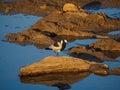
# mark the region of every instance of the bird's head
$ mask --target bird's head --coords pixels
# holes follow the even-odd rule
[[[64,42],[67,43],[68,42],[65,38]]]

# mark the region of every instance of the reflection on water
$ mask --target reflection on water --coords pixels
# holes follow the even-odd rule
[[[0,85],[0,90],[57,90],[58,88],[61,90],[69,89],[72,90],[86,90],[90,89],[97,90],[107,90],[105,89],[114,90],[118,90],[120,89],[119,82],[120,84],[120,80],[119,76],[112,76],[102,77],[93,75],[88,75],[88,73],[85,77],[83,74],[75,74],[74,73],[59,75],[61,74],[55,75],[43,75],[39,77],[35,77],[21,78],[21,82],[27,83],[29,84],[25,84],[21,83],[20,82],[18,75],[19,71],[21,67],[38,61],[45,57],[50,55],[54,55],[55,54],[51,51],[42,50],[42,49],[39,50],[33,46],[30,45],[28,46],[23,47],[15,44],[7,43],[0,41]],[[16,33],[28,28],[37,21],[40,17],[29,15],[18,14],[10,16],[0,15],[0,40],[2,40],[6,37],[4,35],[11,32],[14,33]],[[87,39],[85,40],[77,40],[68,44],[66,49],[67,49],[74,46],[81,45],[86,45],[91,43],[97,41],[97,39]],[[111,14],[108,14],[114,17],[113,13],[118,15],[116,16],[120,16],[119,13],[120,11],[115,9],[105,9],[106,14],[107,12]],[[113,67],[120,66],[120,63],[114,63],[108,62],[106,63],[110,65],[110,67]],[[67,55],[62,52],[61,53],[60,55]],[[98,11],[103,10],[104,12],[104,9],[101,9]],[[114,10],[116,12],[114,12],[110,10]],[[36,84],[38,85],[33,85]]]
[[[102,8],[104,9],[93,10],[95,9],[86,10],[89,12],[94,13],[98,13],[102,12],[106,13],[109,17],[114,18],[120,18],[120,9],[118,8],[104,8],[106,9]]]
[[[114,31],[107,33],[110,35],[120,34],[120,30],[116,31]]]
[[[40,17],[29,15],[18,14],[16,15],[9,15],[11,16],[7,15],[9,16],[4,15],[0,15],[0,30],[1,28],[0,35],[1,33],[0,37],[0,41],[2,39],[4,39],[4,35],[8,33],[13,33],[14,32],[15,33],[23,31],[21,30],[29,29],[31,25],[35,23],[36,22],[38,22],[36,21],[42,17]]]
[[[21,82],[29,84],[41,84],[49,86],[57,87],[60,89],[58,90],[63,90],[70,89],[73,84],[77,82],[79,82],[90,75],[90,73],[89,72],[85,72],[83,73],[61,73],[47,74],[35,76],[31,76],[23,77],[19,78],[21,79]]]

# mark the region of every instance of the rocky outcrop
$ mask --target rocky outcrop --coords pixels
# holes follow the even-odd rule
[[[66,12],[78,12],[78,8],[73,4],[72,3],[68,3],[63,6],[63,11]]]
[[[68,85],[71,86],[71,85],[84,79],[90,75],[90,73],[88,72],[84,72],[80,73],[76,72],[77,73],[73,72],[71,73],[58,73],[44,74],[36,76],[32,76],[34,77],[30,76],[20,77],[20,79],[22,83],[33,84],[40,84],[50,86],[56,87],[61,86],[62,88],[62,84],[64,86]]]
[[[90,67],[93,65],[94,65],[98,66],[95,64],[97,64],[102,67],[102,70],[104,66],[105,69],[108,69],[108,65],[104,64],[100,64],[93,62],[88,61],[76,58],[64,56],[60,56],[58,57],[54,56],[50,56],[48,57],[47,57],[40,61],[32,64],[28,66],[24,67],[21,68],[20,73],[19,75],[22,76],[34,76],[42,74],[56,73],[71,72],[86,72],[90,71]],[[103,74],[107,75],[109,73],[100,73]]]
[[[120,67],[116,68],[114,68],[110,70],[109,69],[109,74],[112,75],[120,75]]]
[[[54,41],[49,37],[45,36],[45,35],[35,31],[31,30],[23,30],[25,31],[16,34],[10,33],[11,34],[6,34],[7,40],[9,42],[20,43],[18,44],[23,45],[32,44],[39,48],[45,48],[54,43]]]
[[[6,41],[12,42],[16,42],[21,44],[22,43],[33,44],[40,48],[44,48],[49,45],[54,43],[54,41],[58,41],[65,38],[69,41],[73,41],[77,39],[86,38],[109,38],[109,36],[107,36],[100,34],[95,34],[98,33],[106,33],[106,32],[114,30],[120,28],[119,26],[120,20],[116,19],[111,19],[104,14],[105,13],[97,14],[92,14],[88,13],[84,10],[83,9],[79,9],[73,4],[68,3],[68,4],[65,4],[63,8],[63,11],[58,11],[52,12],[48,15],[39,20],[38,22],[31,26],[31,28],[22,32],[15,34],[7,34],[8,40]],[[72,7],[76,8],[78,10],[74,11],[66,10],[66,8],[64,7],[68,6],[69,8],[69,5]]]
[[[89,47],[89,48],[93,48],[99,50],[114,50],[118,51],[116,50],[120,51],[120,42],[118,42],[112,39],[101,39],[103,40],[99,40],[94,43],[90,44]]]
[[[31,14],[38,15],[42,14],[40,15],[45,15],[51,13],[51,11],[62,10],[62,8],[64,4],[70,2],[68,3],[72,3],[74,4],[78,7],[82,7],[84,8],[89,7],[90,9],[92,5],[92,7],[94,6],[95,8],[98,7],[98,6],[95,7],[94,2],[95,4],[97,3],[99,4],[100,2],[100,7],[103,7],[101,8],[106,7],[104,8],[109,7],[107,8],[114,7],[112,8],[120,7],[120,1],[118,0],[98,0],[100,1],[92,0],[93,1],[89,0],[78,0],[80,1],[76,0],[19,0],[15,2],[4,2],[0,1],[0,3],[1,9],[0,7],[0,12],[3,13],[3,12],[7,14],[14,13],[18,13]]]
[[[110,35],[110,37],[119,42],[120,42],[120,33],[114,35]]]
[[[70,11],[68,12],[64,12],[58,11],[52,12],[47,16],[46,16],[42,19],[37,22],[36,24],[32,25],[31,29],[37,29],[41,31],[44,31],[53,32],[58,35],[65,35],[63,34],[78,36],[85,36],[85,33],[87,37],[88,36],[95,33],[106,33],[110,31],[113,31],[120,28],[119,24],[120,22],[120,20],[118,19],[112,19],[108,17],[105,13],[93,14],[91,14],[82,9],[83,10],[81,10],[74,12]]]
[[[119,55],[120,57],[120,43],[112,39],[101,39],[103,40],[99,40],[85,47],[86,46],[79,46],[70,48],[69,51],[71,56],[77,57],[89,60],[91,61],[91,60],[99,62],[107,61],[111,61],[115,62],[118,61],[114,59],[117,58]]]
[[[104,40],[99,40],[94,43],[90,44],[89,47],[91,49],[95,49],[97,51],[101,51],[104,55],[109,57],[112,58],[116,58],[120,56],[120,42],[117,41],[112,39],[102,39]]]

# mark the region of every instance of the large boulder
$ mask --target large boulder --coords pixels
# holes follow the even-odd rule
[[[77,12],[78,10],[78,9],[74,4],[70,3],[66,3],[63,7],[63,11],[68,12]]]
[[[76,58],[64,56],[50,56],[48,57],[47,57],[40,61],[32,64],[28,66],[22,67],[20,71],[20,74],[18,75],[23,76],[34,76],[42,74],[56,73],[71,72],[88,72],[91,66],[92,65],[96,64],[95,62],[91,62],[89,61]],[[103,67],[108,68],[108,67],[105,63],[105,66],[103,63]]]

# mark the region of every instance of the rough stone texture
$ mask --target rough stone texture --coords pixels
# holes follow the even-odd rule
[[[91,65],[97,64],[95,62],[91,62],[84,60],[76,58],[64,56],[58,56],[60,57],[54,56],[50,56],[48,57],[47,57],[40,61],[32,64],[28,66],[24,67],[21,68],[20,73],[19,75],[22,76],[31,76],[47,73],[55,73],[70,72],[84,72],[89,71]],[[109,66],[105,65],[105,67],[107,66],[108,69],[108,67]],[[103,66],[104,67],[104,63]]]
[[[100,2],[100,7],[105,7],[109,8],[111,7],[115,8],[120,7],[120,0],[98,0],[100,1],[92,0],[93,1],[89,0],[21,0],[17,2],[4,2],[0,1],[0,7],[1,5],[0,12],[4,13],[2,12],[4,12],[8,14],[13,12],[14,14],[14,12],[17,13],[31,14],[38,15],[43,14],[45,15],[51,13],[51,11],[55,11],[56,9],[58,10],[62,10],[63,7],[65,3],[69,3],[67,2],[75,4],[78,8],[79,6],[84,8],[89,6],[92,2],[92,6],[94,6],[94,3],[98,2],[99,4]],[[99,10],[99,7],[98,8]]]
[[[10,33],[11,34],[6,34],[7,39],[8,37],[7,41],[12,42],[19,43],[20,45],[33,44],[37,47],[39,48],[43,48],[47,47],[55,42],[49,37],[45,35],[35,31],[31,30],[23,30],[25,31],[16,34]]]
[[[77,12],[78,10],[78,9],[74,4],[70,3],[66,3],[63,7],[63,11],[68,12]]]
[[[61,40],[62,39],[67,38],[68,41],[72,41],[74,39],[89,38],[109,38],[109,36],[105,36],[104,33],[106,33],[110,31],[113,31],[120,28],[120,24],[119,26],[120,20],[118,19],[113,19],[109,18],[106,14],[102,13],[95,14],[91,14],[82,9],[82,11],[78,9],[78,12],[71,12],[55,11],[51,12],[50,14],[43,17],[42,19],[38,20],[38,22],[31,26],[30,30],[26,30],[20,33],[16,34],[9,34],[5,36],[8,36],[8,41],[13,42],[23,43],[27,42],[29,44],[33,43],[34,44],[38,47],[38,44],[43,46],[41,46],[39,46],[40,48],[44,48],[43,45],[42,44],[42,43],[46,45],[45,46],[45,47],[50,45],[51,44],[55,41]],[[44,39],[39,38],[41,37],[40,36],[44,37]],[[75,6],[77,8],[74,4],[71,5]],[[45,41],[48,41],[47,44]],[[101,33],[101,35],[99,34],[97,33]],[[71,39],[73,39],[72,40],[68,40]],[[62,37],[65,36],[67,37]],[[27,31],[27,35],[26,33]],[[43,41],[41,40],[45,40]],[[34,33],[31,33],[32,32]]]
[[[114,59],[120,56],[120,42],[118,42],[112,39],[101,39],[103,40],[99,40],[85,47],[86,46],[81,46],[73,47],[69,49],[70,55],[72,55],[72,56],[81,58],[89,60],[93,60],[97,62],[110,61],[117,62],[115,61],[120,62],[119,60],[116,60]]]
[[[90,44],[89,47],[92,48],[98,49],[101,50],[113,50],[120,51],[120,42],[118,42],[112,39],[102,39],[104,40],[99,40],[94,43]]]
[[[118,19],[110,19],[107,15],[103,13],[95,14],[91,14],[87,13],[84,9],[83,11],[80,11],[76,13],[72,12],[69,13],[69,12],[64,13],[60,11],[51,12],[48,16],[46,16],[42,19],[37,22],[36,24],[32,25],[31,29],[36,29],[36,28],[40,30],[40,31],[44,31],[53,32],[58,35],[65,35],[82,36],[89,36],[89,35],[93,36],[93,32],[96,33],[106,33],[110,31],[113,31],[120,28],[119,24],[120,22],[120,20]],[[100,36],[99,34],[98,38]],[[95,37],[95,34],[94,35]]]

